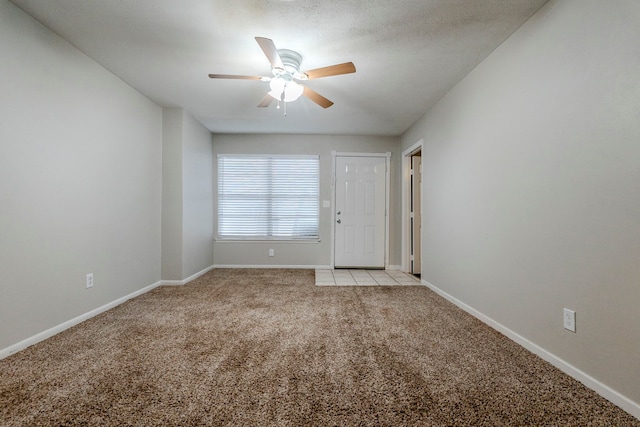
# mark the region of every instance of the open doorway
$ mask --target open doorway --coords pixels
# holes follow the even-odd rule
[[[402,260],[403,270],[418,277],[422,275],[422,235],[421,231],[422,205],[422,149],[423,141],[421,140],[403,152],[403,194],[402,221],[403,225],[402,246]]]

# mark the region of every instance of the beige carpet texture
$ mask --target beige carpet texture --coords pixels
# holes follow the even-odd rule
[[[0,426],[497,426],[640,426],[638,420],[425,287],[315,287],[313,270],[255,269],[216,269],[184,286],[158,288],[0,361]]]

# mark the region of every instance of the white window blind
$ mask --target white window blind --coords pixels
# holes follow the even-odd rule
[[[218,238],[226,239],[317,239],[319,218],[319,156],[262,156],[218,155]]]

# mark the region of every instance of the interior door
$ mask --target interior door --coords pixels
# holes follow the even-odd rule
[[[335,215],[334,264],[336,268],[385,268],[386,206],[386,157],[365,157],[337,156],[336,161],[336,192]]]
[[[422,181],[421,170],[421,157],[419,154],[411,156],[411,273],[416,274],[421,274],[421,185]]]

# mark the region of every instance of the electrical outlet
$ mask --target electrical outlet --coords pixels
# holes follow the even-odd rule
[[[268,251],[269,257],[273,257],[274,255],[274,249],[269,249],[269,253]]]
[[[576,312],[567,308],[563,308],[563,324],[564,328],[570,331],[575,333],[576,331]]]
[[[86,287],[87,289],[93,287],[94,285],[94,280],[93,273],[90,273],[86,275]]]

